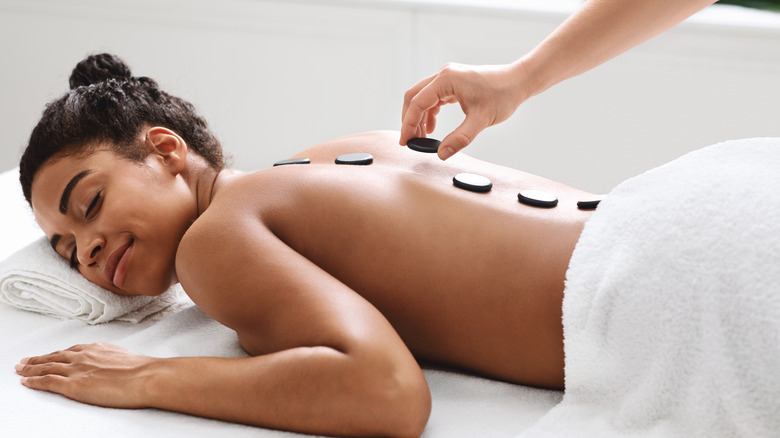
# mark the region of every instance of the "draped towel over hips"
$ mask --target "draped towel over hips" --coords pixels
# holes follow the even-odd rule
[[[780,432],[780,139],[764,138],[725,142],[694,152],[622,183],[607,196],[587,224],[572,256],[567,276],[563,307],[566,389],[563,401],[520,437],[733,437],[770,437]]]

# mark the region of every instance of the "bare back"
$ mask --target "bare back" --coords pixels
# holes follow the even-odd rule
[[[459,155],[443,163],[433,154],[419,153],[397,145],[397,134],[384,132],[343,137],[304,151],[297,156],[311,158],[311,164],[279,166],[243,176],[221,186],[209,208],[196,223],[201,233],[213,227],[233,227],[246,234],[266,230],[314,265],[278,275],[306,275],[305,270],[320,269],[348,287],[380,311],[418,359],[519,383],[549,387],[563,387],[563,350],[561,308],[565,274],[572,251],[590,212],[578,209],[577,202],[591,194],[536,176]],[[204,297],[208,291],[195,291],[192,298],[208,313],[235,329],[242,340],[241,324],[232,324],[225,307],[238,304]],[[550,209],[527,206],[518,202],[517,191],[536,188],[557,194],[559,205]],[[488,177],[494,185],[489,193],[477,193],[453,187],[452,177],[463,171]],[[333,160],[342,153],[369,152],[375,159],[369,166],[336,165]],[[233,265],[273,263],[273,253],[250,258],[232,254]],[[250,343],[241,341],[251,353],[257,353]]]

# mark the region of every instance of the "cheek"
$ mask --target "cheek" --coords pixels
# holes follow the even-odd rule
[[[186,185],[173,183],[164,187],[152,188],[145,190],[138,190],[134,193],[126,195],[126,200],[119,201],[125,203],[124,208],[128,217],[132,217],[145,226],[168,230],[166,233],[176,230],[186,229],[195,219],[197,214],[197,206],[193,197]]]
[[[123,287],[134,294],[155,295],[162,293],[177,281],[175,270],[175,259],[180,240],[193,220],[189,215],[181,214],[171,211],[173,207],[169,206],[160,211],[166,214],[158,214],[153,217],[147,216],[139,220],[134,229],[134,234],[136,239],[132,261],[129,267],[127,283]]]
[[[127,190],[114,197],[105,210],[105,223],[116,231],[127,231],[140,238],[145,236],[156,240],[174,233],[189,221],[187,209],[182,206],[181,200],[176,199],[169,194],[161,193],[156,195],[141,191],[131,191]]]
[[[114,292],[118,292],[114,286],[106,282],[103,278],[101,272],[97,269],[92,269],[81,266],[80,265],[78,269],[81,275],[91,282],[99,286]]]

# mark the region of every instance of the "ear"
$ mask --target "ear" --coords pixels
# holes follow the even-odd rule
[[[180,136],[170,129],[162,127],[152,127],[147,130],[145,140],[147,146],[149,150],[149,158],[157,158],[172,174],[177,175],[183,171],[188,151],[187,144]]]

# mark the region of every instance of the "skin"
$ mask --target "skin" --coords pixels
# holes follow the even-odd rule
[[[412,137],[422,137],[433,132],[436,126],[436,118],[443,104],[459,103],[466,117],[461,125],[443,138],[438,154],[444,161],[471,143],[481,131],[509,118],[524,101],[558,83],[585,72],[658,35],[714,2],[713,0],[588,0],[532,51],[510,64],[478,66],[449,63],[435,73],[421,80],[405,93],[402,114],[402,127],[399,141],[402,146]]]
[[[51,161],[36,175],[33,186],[33,210],[37,221],[55,247],[56,251],[71,262],[75,254],[79,262],[77,268],[82,275],[94,283],[121,295],[157,295],[165,291],[176,278],[172,263],[180,238],[199,214],[197,205],[187,205],[195,188],[189,186],[188,177],[163,179],[166,169],[173,177],[184,171],[184,161],[155,154],[148,157],[142,165],[119,158],[105,147],[99,149],[82,160],[74,160],[70,157]],[[121,263],[113,263],[119,267],[104,273],[106,262],[113,254],[115,259],[127,244],[131,244],[128,255],[133,260],[132,269],[150,273],[146,275],[123,276],[127,266]],[[63,214],[59,207],[65,187],[74,175],[73,168],[93,171],[80,180],[71,193],[67,214]],[[160,136],[175,136],[171,131],[156,130]],[[123,194],[109,197],[104,196],[106,191]],[[119,284],[114,284],[114,276],[117,272],[121,278]],[[154,146],[147,142],[149,150],[154,150]],[[154,212],[157,216],[150,218],[149,212]]]
[[[32,188],[33,212],[47,236],[62,235],[57,250],[67,259],[75,241],[80,271],[91,280],[103,269],[112,251],[132,239],[132,249],[120,263],[123,280],[108,286],[122,294],[157,294],[177,279],[197,305],[216,320],[235,330],[249,358],[150,358],[108,344],[81,345],[47,355],[23,359],[16,369],[27,387],[55,392],[86,403],[118,407],[154,407],[273,428],[332,435],[420,436],[430,412],[430,395],[417,359],[519,384],[562,389],[564,383],[561,308],[565,275],[570,256],[590,212],[577,209],[576,201],[593,195],[538,176],[476,160],[461,154],[444,163],[429,155],[396,146],[398,132],[375,132],[339,138],[299,153],[313,164],[275,167],[247,174],[210,169],[173,131],[153,126],[140,137],[149,154],[142,164],[119,159],[103,148],[84,158],[66,157],[46,164],[36,175]],[[490,177],[495,187],[488,193],[475,193],[453,187],[452,176],[463,171]],[[559,206],[548,210],[519,204],[517,191],[532,188],[556,193]],[[61,195],[71,177],[86,169],[94,171],[75,186],[67,216],[59,211]],[[370,166],[335,165],[334,157],[349,152],[370,152],[375,160]],[[96,193],[104,194],[98,210],[85,214]]]

